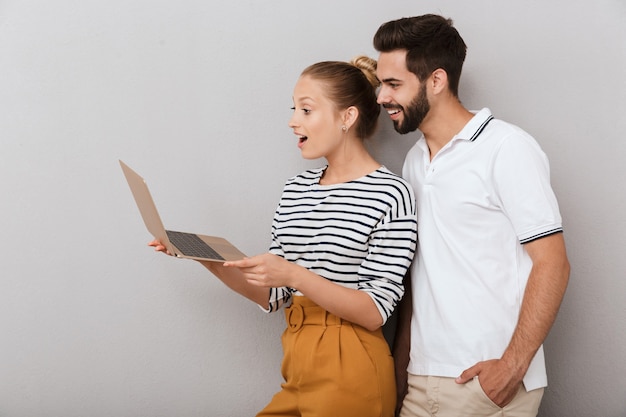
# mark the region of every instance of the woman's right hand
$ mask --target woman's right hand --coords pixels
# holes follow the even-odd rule
[[[158,251],[166,254],[171,256],[172,255],[167,249],[159,240],[156,239],[148,243],[148,245],[155,248],[155,251]]]

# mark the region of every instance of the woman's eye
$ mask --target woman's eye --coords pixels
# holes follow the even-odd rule
[[[304,108],[300,108],[302,109],[298,109],[301,110],[304,114],[309,114],[311,111],[311,109]],[[296,111],[297,109],[296,107],[291,107],[292,112],[293,111]]]

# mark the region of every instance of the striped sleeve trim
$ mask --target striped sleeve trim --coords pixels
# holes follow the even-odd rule
[[[562,227],[561,227],[537,234],[521,240],[520,241],[521,244],[525,244],[539,239],[551,235],[558,233],[562,233],[563,231]]]

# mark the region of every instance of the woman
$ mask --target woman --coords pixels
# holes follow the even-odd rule
[[[289,123],[297,137],[302,156],[308,159],[326,158],[327,166],[309,170],[287,181],[272,224],[272,242],[268,253],[232,262],[202,262],[204,266],[231,288],[271,312],[285,306],[287,328],[282,337],[284,353],[282,372],[285,382],[269,404],[256,416],[294,416],[391,417],[394,412],[396,395],[392,359],[381,329],[403,294],[402,279],[412,259],[416,243],[416,217],[413,191],[406,182],[376,162],[366,149],[363,140],[371,136],[376,128],[380,107],[376,102],[376,61],[366,57],[360,57],[350,62],[321,62],[304,69],[294,89],[294,112]],[[157,240],[149,244],[161,252],[166,250]]]

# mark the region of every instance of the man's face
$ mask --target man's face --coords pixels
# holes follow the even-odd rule
[[[426,83],[421,83],[415,74],[409,71],[406,66],[406,50],[396,50],[394,51],[381,53],[378,60],[377,75],[382,84],[378,94],[378,101],[387,111],[394,124],[395,130],[401,134],[405,134],[414,131],[419,128],[430,109],[426,89]]]

